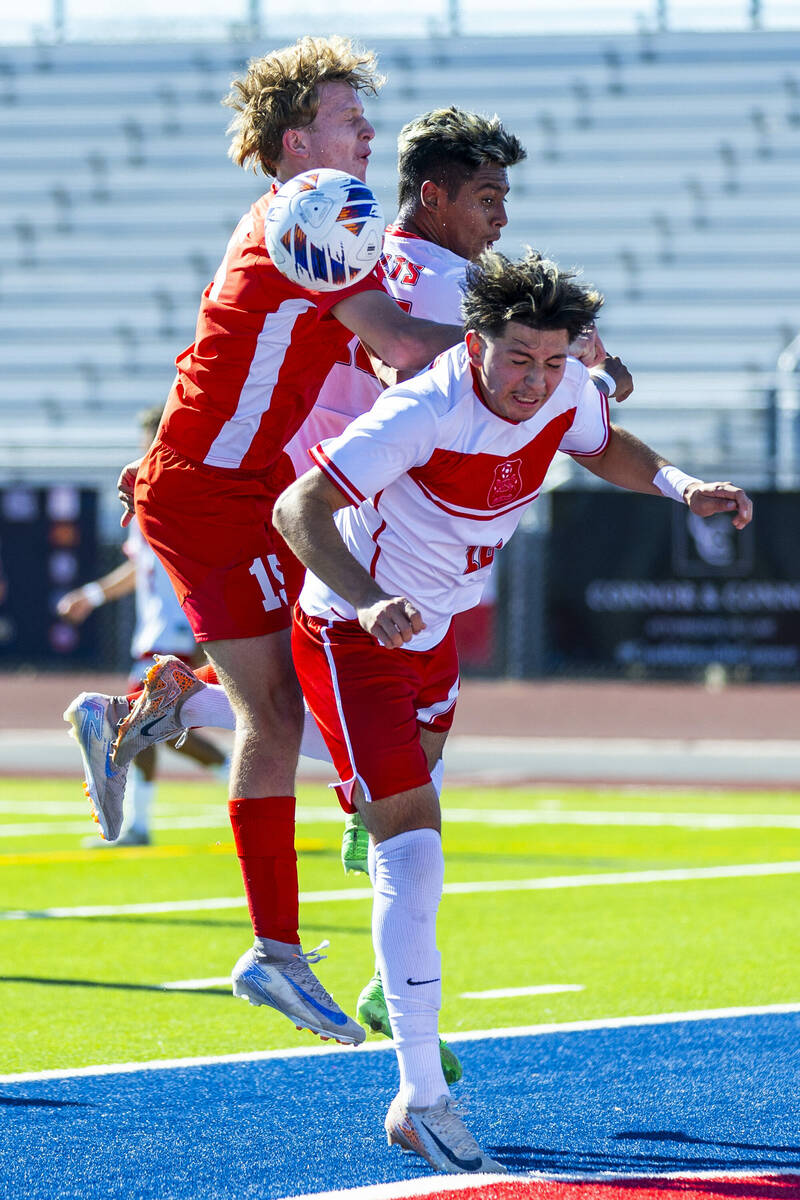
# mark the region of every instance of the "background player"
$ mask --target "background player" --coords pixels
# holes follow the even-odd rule
[[[74,624],[81,624],[98,607],[135,592],[135,622],[131,645],[133,663],[130,686],[135,687],[149,668],[154,654],[178,656],[187,666],[199,666],[204,660],[162,565],[141,534],[137,521],[132,521],[123,549],[129,561],[106,575],[62,596],[57,607],[58,614]],[[96,753],[103,743],[84,736],[82,727],[104,717],[107,697],[94,693],[83,693],[72,702],[63,716],[71,725],[81,752],[86,780],[96,811],[105,813],[114,822],[104,830],[106,836],[86,842],[93,847],[147,845],[150,841],[150,823],[156,788],[157,756],[155,743],[145,747],[135,756],[130,774],[115,772],[107,776],[105,753]],[[228,757],[211,742],[189,729],[175,734],[166,744],[227,780]],[[153,441],[163,409],[152,408],[138,415],[146,447]],[[111,792],[101,809],[97,803],[97,791],[100,786]],[[126,697],[115,698],[116,709],[124,717],[128,707]]]
[[[682,473],[626,432],[609,426],[607,404],[583,365],[568,356],[569,343],[596,314],[603,299],[531,251],[518,264],[490,251],[467,269],[464,343],[441,355],[430,370],[387,391],[338,438],[311,452],[318,466],[294,483],[275,504],[275,525],[309,570],[294,617],[293,650],[303,690],[331,751],[349,803],[358,809],[371,834],[370,871],[374,889],[373,932],[400,1070],[400,1088],[385,1119],[388,1141],[414,1151],[440,1171],[467,1172],[498,1168],[471,1137],[453,1108],[439,1062],[437,1026],[441,995],[441,966],[434,933],[443,880],[440,801],[431,776],[452,722],[459,676],[451,618],[479,601],[497,548],[509,540],[525,507],[536,498],[554,454],[561,448],[608,482],[639,492],[673,495],[701,517],[728,510],[737,529],[749,523],[753,507],[744,492],[730,484],[706,484]]]

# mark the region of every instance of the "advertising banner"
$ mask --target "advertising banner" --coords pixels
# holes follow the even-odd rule
[[[96,575],[97,566],[97,497],[95,491],[67,486],[37,487],[8,485],[0,490],[0,664],[37,664],[85,660],[93,649],[95,637],[95,617],[91,617],[82,628],[70,625],[58,618],[55,605],[63,594]]]
[[[796,534],[800,520],[800,494],[784,492],[756,494],[753,523],[739,533],[724,514],[701,520],[680,504],[659,498],[604,491],[554,492],[546,585],[547,669],[677,677],[696,676],[715,664],[743,678],[795,679],[800,665],[800,539]]]

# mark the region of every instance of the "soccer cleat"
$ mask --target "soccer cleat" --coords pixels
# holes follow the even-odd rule
[[[188,666],[175,656],[155,656],[155,662],[148,670],[143,681],[143,690],[120,725],[113,752],[114,765],[125,768],[136,755],[146,748],[185,732],[185,728],[180,721],[180,710],[185,700],[205,686]]]
[[[119,767],[112,761],[112,751],[119,721],[127,714],[129,706],[126,697],[116,697],[95,693],[80,693],[63,713],[63,718],[71,727],[71,736],[78,742],[85,774],[84,790],[88,798],[104,839],[114,841],[120,833],[123,819],[123,804],[127,772],[127,767]]]
[[[347,816],[342,841],[341,858],[345,874],[354,873],[363,873],[368,874],[368,857],[369,834],[358,812]]]
[[[391,1104],[385,1122],[388,1145],[396,1144],[421,1156],[435,1169],[447,1173],[507,1173],[507,1168],[487,1155],[466,1128],[458,1113],[458,1107],[451,1097],[443,1095],[432,1105],[426,1108],[415,1108],[405,1105],[398,1094]]]
[[[380,974],[376,969],[376,973],[362,990],[357,1001],[357,1016],[361,1024],[391,1039],[392,1033]],[[445,1041],[439,1038],[441,1065],[445,1080],[449,1086],[459,1081],[463,1073],[461,1064],[458,1058]]]
[[[246,998],[253,1005],[267,1004],[284,1015],[299,1029],[307,1029],[326,1040],[332,1038],[343,1044],[359,1045],[365,1038],[364,1029],[341,1010],[310,969],[310,965],[326,957],[317,952],[330,944],[325,940],[320,946],[305,954],[295,954],[287,959],[269,958],[255,947],[247,951],[234,966],[232,973],[232,987],[234,996]]]

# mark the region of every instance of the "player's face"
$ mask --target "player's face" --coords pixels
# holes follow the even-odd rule
[[[364,182],[370,153],[370,144],[376,132],[367,119],[358,95],[351,86],[341,81],[322,84],[319,89],[319,106],[314,120],[302,130],[309,157],[309,168],[325,167],[347,172]]]
[[[448,249],[466,259],[472,260],[496,243],[507,220],[505,200],[509,189],[506,167],[486,164],[479,167],[462,185],[453,199],[449,199],[443,187],[439,194],[439,215],[442,244]]]
[[[507,324],[501,336],[478,335],[474,330],[467,334],[467,346],[471,363],[478,372],[484,401],[490,410],[505,420],[516,423],[528,420],[538,412],[550,397],[563,377],[568,351],[568,336],[566,330],[540,331],[513,321]]]

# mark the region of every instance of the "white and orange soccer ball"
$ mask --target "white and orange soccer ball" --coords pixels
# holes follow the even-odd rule
[[[299,285],[314,291],[331,291],[349,286],[363,279],[374,267],[381,254],[384,228],[383,213],[370,188],[354,176],[327,167],[304,172],[283,184],[271,199],[265,224],[265,240],[270,257],[281,273]]]

